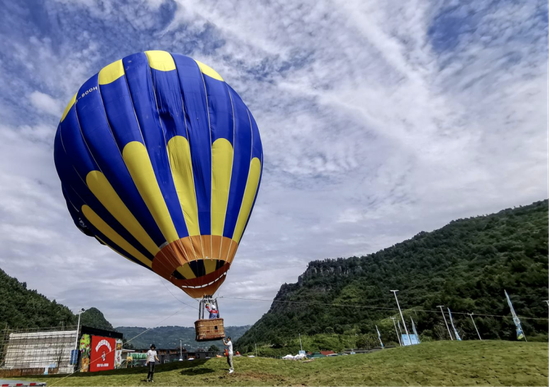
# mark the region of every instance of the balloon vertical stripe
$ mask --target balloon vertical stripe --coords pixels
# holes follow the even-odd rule
[[[245,191],[234,234],[232,239],[236,242],[239,243],[250,215],[257,190],[260,182],[261,164],[259,158],[254,158],[250,164],[250,172],[248,177]]]
[[[233,237],[243,198],[250,167],[250,162],[252,158],[252,130],[248,116],[246,107],[238,95],[228,86],[228,94],[231,98],[233,110],[234,136],[234,155],[230,188],[226,218],[223,235],[230,239]]]
[[[123,249],[128,252],[134,257],[144,264],[150,267],[152,262],[149,260],[138,251],[115,231],[94,212],[87,204],[82,207],[82,211],[85,216],[98,230]]]
[[[153,83],[153,73],[161,76],[164,72],[150,68],[148,56],[142,53],[129,56],[123,60],[126,77],[135,112],[149,159],[153,168],[153,173],[169,213],[172,224],[180,238],[187,237],[188,233],[172,176],[166,148],[165,129],[161,120]]]
[[[196,194],[195,193],[192,162],[189,144],[186,138],[182,136],[174,136],[168,142],[167,148],[173,177],[176,189],[185,220],[190,236],[196,236],[200,235]]]
[[[167,242],[170,243],[179,240],[177,232],[172,221],[171,217],[156,179],[154,171],[147,151],[142,143],[138,142],[131,142],[124,147],[123,154],[123,158],[137,188],[154,218],[156,223],[162,232]]]
[[[211,148],[210,129],[208,123],[208,109],[206,103],[206,97],[202,74],[198,65],[193,59],[179,55],[173,55],[177,70],[178,80],[182,91],[182,98],[185,111],[189,118],[187,127],[192,159],[193,175],[197,201],[200,232],[203,236],[211,235]],[[203,249],[212,249],[204,246],[206,243],[203,238]]]
[[[233,148],[227,139],[221,138],[214,142],[212,149],[212,234],[222,237],[228,201],[232,167],[233,161]]]
[[[159,250],[154,242],[119,197],[105,177],[100,171],[91,171],[86,177],[86,183],[91,191],[103,205],[136,239],[142,243],[153,256],[157,254]]]

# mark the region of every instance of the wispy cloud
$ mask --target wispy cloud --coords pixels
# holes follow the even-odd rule
[[[31,104],[40,112],[46,113],[55,117],[59,118],[63,110],[61,103],[47,94],[35,91],[30,94],[29,99]]]
[[[0,19],[0,60],[2,64],[0,106],[3,122],[0,132],[0,266],[45,294],[74,308],[95,305],[116,325],[151,325],[183,305],[177,299],[194,303],[175,288],[77,232],[66,211],[53,165],[51,146],[60,111],[84,81],[103,66],[128,54],[149,49],[162,49],[189,55],[212,66],[237,90],[252,111],[260,127],[265,153],[264,177],[256,208],[228,279],[219,292],[229,298],[220,306],[230,325],[251,323],[265,312],[270,302],[231,300],[231,296],[270,300],[283,282],[295,282],[310,260],[370,253],[426,230],[441,227],[452,219],[486,213],[548,197],[547,130],[548,38],[548,5],[544,2],[479,1],[283,2],[224,2],[200,4],[189,1],[104,2],[95,0],[57,1],[29,5],[7,1]],[[167,324],[191,324],[197,312],[190,308],[182,316],[171,318]]]

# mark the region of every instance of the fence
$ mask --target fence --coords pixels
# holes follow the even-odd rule
[[[47,373],[70,373],[74,371],[74,367],[71,363],[71,351],[75,349],[75,344],[77,333],[76,326],[68,328],[61,327],[32,329],[5,329],[0,337],[0,377],[8,377]]]

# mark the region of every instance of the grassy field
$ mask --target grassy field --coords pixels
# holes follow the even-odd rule
[[[422,344],[411,347],[382,350],[374,353],[317,359],[307,362],[278,360],[274,359],[238,357],[234,359],[235,373],[228,375],[226,359],[213,359],[201,361],[188,361],[166,364],[157,368],[154,383],[147,383],[145,379],[147,373],[145,367],[98,373],[80,373],[64,378],[60,376],[40,377],[49,386],[549,386],[548,372],[549,352],[548,343],[534,343],[494,341],[471,341],[459,342],[442,341]]]

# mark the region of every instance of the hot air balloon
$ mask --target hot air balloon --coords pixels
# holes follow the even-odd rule
[[[211,297],[224,281],[232,263],[254,206],[262,175],[263,155],[259,131],[252,114],[237,93],[209,66],[185,56],[162,51],[147,51],[128,56],[107,66],[83,84],[66,108],[57,129],[54,146],[54,159],[69,212],[78,228],[127,259],[158,274],[194,298],[204,298],[208,302],[217,302]]]

